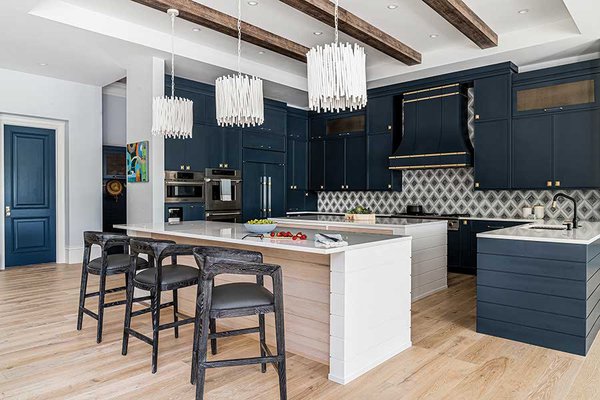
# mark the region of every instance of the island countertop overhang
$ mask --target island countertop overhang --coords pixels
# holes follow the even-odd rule
[[[314,236],[320,230],[308,229],[303,229],[303,233],[307,234],[308,238],[304,241],[297,241],[266,238],[262,239],[255,237],[243,237],[249,234],[242,224],[205,221],[190,221],[177,224],[157,223],[117,224],[115,228],[129,231],[180,237],[181,238],[197,239],[225,243],[284,250],[326,255],[340,253],[351,250],[372,247],[393,242],[410,241],[410,236],[387,235],[364,233],[340,232],[348,243],[348,246],[327,248],[317,247],[314,241]]]

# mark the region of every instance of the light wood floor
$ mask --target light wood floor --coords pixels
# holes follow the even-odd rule
[[[346,386],[337,385],[327,380],[327,366],[291,354],[287,357],[289,399],[525,399],[600,399],[600,339],[586,358],[580,357],[475,333],[475,284],[472,276],[451,275],[449,289],[413,304],[413,347]],[[182,328],[179,339],[175,340],[172,331],[164,331],[161,337],[158,374],[150,374],[150,347],[136,339],[130,339],[129,356],[120,355],[123,313],[123,306],[106,311],[104,342],[98,346],[95,342],[95,321],[85,316],[83,331],[75,330],[80,267],[72,265],[44,265],[0,271],[0,399],[99,399],[120,398],[143,399],[193,399],[194,388],[189,383],[192,327]],[[207,375],[206,399],[277,399],[277,377],[272,367],[263,376],[256,366],[209,370]],[[229,358],[257,355],[258,344],[250,338],[238,337],[220,340],[220,357]],[[137,328],[150,332],[149,317],[137,317]],[[170,313],[165,311],[164,320],[170,321]]]

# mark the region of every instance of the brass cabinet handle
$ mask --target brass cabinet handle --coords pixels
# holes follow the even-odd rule
[[[547,187],[552,187],[552,181],[547,181],[546,184]]]
[[[186,170],[190,170],[190,166],[188,166],[190,165],[186,166]]]
[[[185,168],[184,164],[183,166],[182,164],[180,167],[180,170],[184,170]]]
[[[480,119],[480,115],[479,114],[475,114],[475,118],[474,116],[475,120],[479,120]]]
[[[388,184],[388,189],[392,189],[392,185],[390,184]]]
[[[230,166],[228,164],[224,164],[224,167],[227,168]]]
[[[390,130],[392,130],[392,125],[388,125],[388,130],[392,131]]]
[[[560,187],[561,186],[561,182],[559,181],[555,181],[555,185],[556,187]]]
[[[468,223],[467,219],[466,221],[465,219],[463,222],[463,225],[467,225]]]
[[[479,188],[480,187],[480,183],[478,182],[475,183],[475,188]]]

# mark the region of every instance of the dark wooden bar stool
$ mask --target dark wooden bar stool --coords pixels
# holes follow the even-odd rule
[[[197,303],[192,366],[192,383],[196,382],[196,400],[204,399],[205,372],[207,368],[213,368],[257,364],[261,364],[261,372],[266,372],[266,364],[270,363],[276,368],[279,377],[280,399],[287,399],[286,368],[283,304],[282,273],[280,266],[262,263],[262,255],[256,252],[226,249],[207,251],[197,247],[193,253],[201,272],[200,293]],[[213,361],[207,361],[207,352],[208,340],[214,341],[213,355],[216,351],[216,340],[219,338],[259,332],[260,357]],[[212,319],[247,316],[258,315],[259,323],[258,327],[219,332],[214,331],[214,324],[209,324]],[[265,313],[275,313],[277,354],[273,355],[266,343],[265,326]],[[214,277],[221,274],[249,275],[256,276],[256,283],[242,282],[214,286]],[[271,276],[273,283],[273,294],[264,287],[264,276]]]
[[[105,304],[105,294],[112,293],[126,290],[127,284],[127,273],[130,266],[129,245],[129,237],[124,235],[89,231],[84,232],[84,233],[84,254],[82,266],[80,293],[77,324],[77,330],[82,330],[83,316],[84,313],[97,320],[97,344],[102,341],[103,320],[104,310],[106,308],[125,304],[125,300],[116,301]],[[106,280],[107,276],[121,274],[125,275],[125,286],[110,289],[106,289]],[[90,274],[99,276],[99,289],[97,292],[87,293],[87,282],[89,273]],[[98,307],[97,314],[85,307],[85,299],[98,296]],[[101,257],[94,259],[90,261],[92,246],[99,246],[101,251]],[[139,259],[136,265],[137,269],[147,268],[148,264],[144,259]],[[108,254],[109,250],[121,246],[125,254]]]
[[[193,316],[179,321],[178,308],[178,300],[177,289],[198,285],[199,281],[199,270],[191,266],[177,264],[177,256],[192,255],[193,246],[177,244],[173,241],[142,238],[130,239],[131,258],[130,267],[128,271],[127,301],[123,335],[122,354],[127,355],[129,334],[152,346],[152,373],[157,372],[157,364],[159,337],[159,331],[174,328],[175,338],[179,336],[178,327],[195,322]],[[130,326],[132,317],[137,316],[152,312],[152,320],[153,334],[152,339],[134,330]],[[173,307],[174,322],[160,325],[160,310],[168,307]],[[140,254],[148,255],[149,268],[136,274],[136,263]],[[139,310],[133,311],[133,302],[151,301],[150,307]],[[172,302],[161,303],[161,295],[163,291],[172,291],[173,298]],[[134,298],[134,292],[135,288],[151,292],[149,296]],[[164,259],[170,257],[171,265],[162,265]]]

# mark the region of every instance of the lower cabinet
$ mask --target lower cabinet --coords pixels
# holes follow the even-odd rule
[[[477,274],[477,234],[494,230],[530,223],[528,220],[522,221],[484,220],[459,220],[459,230],[453,231],[448,230],[448,249],[447,253],[448,269],[451,272],[473,274]]]
[[[318,197],[316,193],[302,190],[293,190],[289,189],[287,193],[287,206],[286,208],[287,212],[310,211],[317,211],[317,201]]]
[[[181,209],[182,216],[184,221],[197,221],[205,219],[205,203],[166,203],[165,206],[165,223],[168,219],[169,209],[173,208],[177,208]]]

